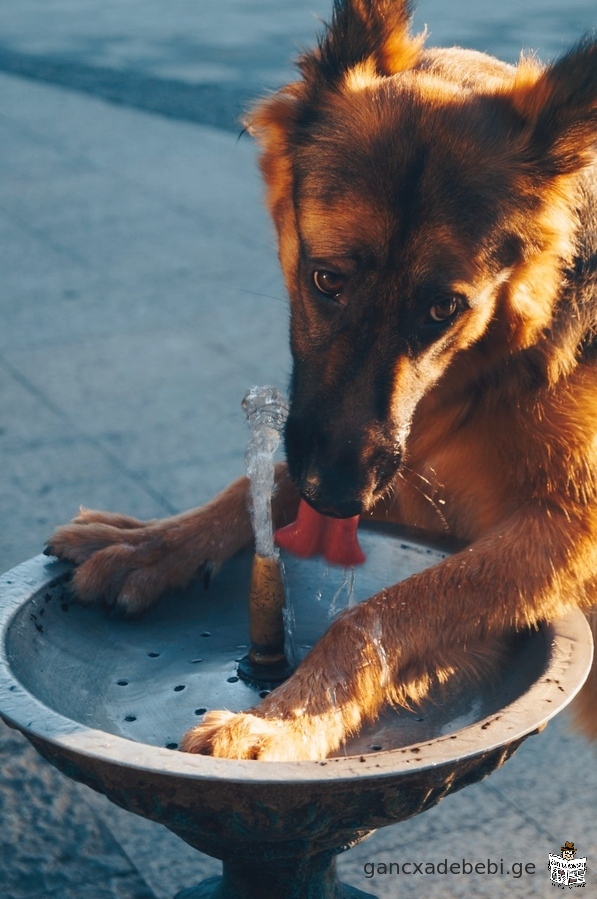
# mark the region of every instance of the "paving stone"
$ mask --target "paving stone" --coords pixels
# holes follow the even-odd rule
[[[106,876],[99,880],[76,884],[63,887],[57,891],[50,893],[44,892],[35,897],[35,899],[156,899],[155,894],[150,889],[143,878],[136,874]]]
[[[108,879],[118,879],[134,872],[131,863],[119,845],[99,820],[81,800],[80,788],[39,757],[24,739],[0,722],[0,750],[2,755],[0,798],[0,881],[3,899],[31,899],[35,897],[62,893],[72,887],[78,889],[79,884],[103,883]],[[120,896],[117,891],[107,892],[106,896]],[[146,887],[143,899],[150,895]]]
[[[221,874],[222,867],[221,862],[195,850],[160,824],[129,813],[115,806],[104,797],[90,792],[88,800],[96,813],[143,876],[157,899],[171,899],[180,890],[192,887],[209,878]]]

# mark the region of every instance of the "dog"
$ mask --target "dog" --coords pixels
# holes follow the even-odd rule
[[[526,56],[514,67],[482,53],[461,49],[431,49],[409,31],[411,10],[406,0],[336,0],[331,21],[316,47],[299,58],[299,79],[254,105],[246,124],[261,148],[260,164],[291,305],[291,404],[284,437],[287,462],[277,467],[273,514],[277,526],[293,520],[300,496],[319,511],[335,517],[374,516],[437,532],[445,527],[467,545],[439,564],[385,590],[341,614],[291,677],[248,713],[212,712],[184,738],[183,750],[223,757],[270,760],[324,759],[387,704],[415,704],[435,684],[472,669],[508,630],[533,628],[575,606],[590,610],[597,586],[597,41],[587,38],[547,67]],[[200,509],[151,523],[86,509],[50,538],[48,552],[75,563],[74,589],[82,603],[102,602],[127,617],[142,614],[167,590],[183,586],[199,574],[207,581],[224,562],[252,540],[245,477]]]

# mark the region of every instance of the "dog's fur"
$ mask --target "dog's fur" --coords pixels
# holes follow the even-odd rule
[[[325,757],[386,704],[416,701],[435,683],[476,665],[485,648],[508,629],[532,627],[576,605],[589,610],[597,587],[597,44],[588,38],[547,68],[526,57],[515,68],[475,51],[429,49],[408,31],[410,9],[405,0],[337,0],[332,21],[316,49],[299,60],[301,78],[255,106],[247,123],[262,148],[261,164],[291,305],[291,343],[294,360],[290,413],[285,436],[288,467],[278,467],[274,515],[279,524],[292,518],[300,494],[321,511],[341,517],[365,512],[436,531],[446,527],[469,545],[440,564],[384,591],[340,615],[294,675],[256,708],[244,714],[212,713],[186,737],[184,749],[222,756],[281,760]],[[83,602],[104,601],[128,615],[141,613],[167,589],[185,584],[201,569],[206,577],[251,538],[244,478],[204,508],[163,521],[145,523],[86,510],[51,537],[51,551],[78,564],[74,585]]]

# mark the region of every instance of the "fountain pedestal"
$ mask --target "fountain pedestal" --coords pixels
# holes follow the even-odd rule
[[[262,899],[265,895],[301,899],[336,899],[368,895],[338,883],[334,856],[377,828],[403,820],[430,808],[447,795],[487,776],[570,701],[587,676],[592,656],[591,635],[583,615],[577,611],[535,632],[514,635],[500,673],[488,683],[456,683],[433,695],[416,711],[389,712],[349,742],[336,757],[310,762],[278,763],[214,759],[175,751],[184,732],[211,708],[247,709],[258,701],[260,691],[238,678],[237,665],[247,650],[247,595],[252,559],[247,552],[226,565],[206,594],[200,586],[168,597],[140,623],[108,619],[99,609],[84,609],[71,603],[66,584],[70,567],[39,556],[0,578],[0,715],[24,733],[40,753],[64,773],[102,793],[119,806],[164,824],[193,847],[224,861],[224,876],[181,893],[177,899]],[[369,560],[357,576],[357,601],[391,582],[439,561],[445,551],[393,528],[363,527],[362,544]],[[290,599],[295,607],[298,649],[312,645],[329,625],[327,601],[316,599],[323,584],[330,598],[338,588],[317,560],[307,562],[285,559]]]
[[[328,854],[282,863],[273,864],[269,861],[236,864],[231,862],[224,863],[222,877],[211,878],[196,887],[184,890],[176,894],[175,899],[255,899],[259,897],[283,897],[287,899],[377,899],[374,895],[340,882],[336,870],[336,855]]]

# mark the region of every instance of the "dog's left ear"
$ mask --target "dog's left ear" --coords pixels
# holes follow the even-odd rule
[[[332,87],[341,83],[344,77],[353,69],[364,66],[373,74],[389,76],[413,67],[419,58],[425,36],[410,36],[409,27],[412,12],[410,0],[335,0],[332,20],[315,50],[308,52],[301,57],[299,64],[306,85],[316,90],[319,86]]]
[[[585,38],[567,54],[545,69],[539,70],[531,63],[523,63],[519,68],[512,98],[517,111],[527,123],[526,133],[529,137],[525,152],[527,162],[540,169],[543,174],[549,176],[573,174],[594,161],[597,148],[597,40]]]
[[[245,118],[245,125],[261,147],[260,164],[267,190],[267,202],[279,235],[281,257],[296,255],[296,230],[293,226],[292,185],[293,181],[292,158],[294,149],[293,136],[317,107],[319,97],[327,91],[340,88],[348,74],[362,72],[370,76],[391,75],[414,67],[420,56],[425,35],[412,37],[409,32],[411,5],[409,0],[335,0],[332,20],[315,49],[304,54],[298,63],[303,79],[287,85],[270,97],[258,102]]]

